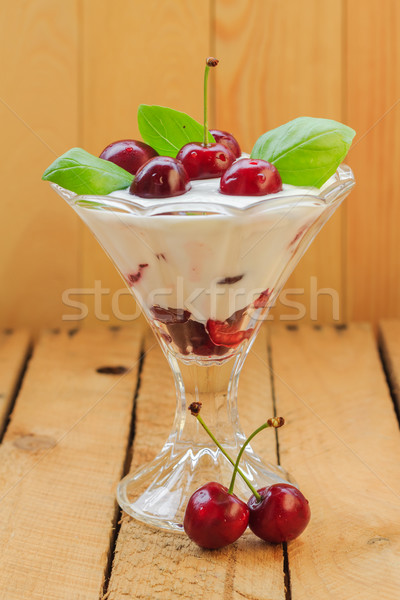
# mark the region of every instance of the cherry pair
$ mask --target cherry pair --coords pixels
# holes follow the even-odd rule
[[[294,486],[284,483],[274,484],[256,491],[239,468],[239,463],[244,450],[253,437],[262,430],[269,427],[277,428],[283,425],[284,421],[281,417],[270,419],[252,433],[243,445],[235,463],[220,445],[200,416],[201,403],[194,402],[188,407],[226,457],[235,466],[229,489],[217,482],[210,482],[197,489],[189,500],[185,513],[183,525],[187,536],[200,546],[209,549],[221,548],[237,540],[249,526],[253,533],[265,541],[272,543],[286,542],[295,539],[304,531],[310,519],[309,503],[301,492]],[[253,493],[247,504],[233,494],[236,473],[240,474]]]

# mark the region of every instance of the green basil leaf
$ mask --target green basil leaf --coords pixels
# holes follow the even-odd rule
[[[351,145],[355,131],[349,127],[333,120],[307,117],[300,117],[262,135],[256,142],[251,154],[251,158],[262,159],[274,164],[278,170],[284,183],[300,186],[310,186],[321,187],[334,173],[345,157]]]
[[[199,123],[185,113],[165,107],[154,105],[140,105],[138,111],[138,124],[141,135],[144,141],[156,150],[160,155],[175,157],[181,148],[186,144],[190,142],[203,142],[204,127]],[[215,143],[214,137],[208,131],[208,143]]]
[[[101,159],[91,154],[80,148],[72,148],[53,162],[44,172],[42,179],[55,183],[66,189],[78,194],[91,194],[95,195],[108,194],[113,191],[128,187],[132,182],[134,177],[128,172],[112,162]]]

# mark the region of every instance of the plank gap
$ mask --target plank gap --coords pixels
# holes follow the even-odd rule
[[[136,407],[141,385],[143,368],[146,354],[145,345],[146,335],[144,334],[142,338],[139,353],[136,387],[134,391],[131,416],[129,435],[127,443],[126,452],[121,479],[128,474],[130,465],[132,458],[132,450],[136,427]],[[113,519],[113,533],[110,540],[110,545],[107,564],[105,569],[103,590],[101,600],[106,600],[109,596],[109,586],[118,537],[121,527],[123,516],[122,511],[117,502],[115,502],[115,511]]]
[[[27,348],[25,356],[21,365],[20,371],[15,384],[8,407],[6,417],[3,422],[0,426],[0,444],[1,444],[6,433],[11,420],[11,416],[23,383],[24,378],[28,368],[29,363],[33,353],[33,346],[31,342],[30,342]]]
[[[275,383],[274,377],[273,358],[270,330],[268,330],[267,339],[267,353],[270,381],[271,393],[273,409],[273,416],[277,418],[277,403]],[[283,566],[284,586],[285,600],[292,600],[291,589],[291,584],[289,562],[289,557],[287,543],[282,543]],[[274,431],[276,448],[277,462],[281,466],[280,448],[278,431],[275,427]]]
[[[140,392],[142,381],[142,376],[146,354],[147,354],[146,345],[146,333],[144,333],[141,342],[139,357],[138,373],[136,385],[134,393],[132,411],[129,436],[127,447],[127,451],[123,471],[123,477],[128,474],[132,460],[133,448],[133,443],[136,431],[136,415],[137,401]]]
[[[283,562],[284,580],[284,584],[285,600],[292,600],[291,585],[290,575],[289,562],[289,557],[287,544],[285,541],[282,545],[283,551]]]
[[[397,382],[394,380],[393,375],[391,359],[389,351],[386,344],[384,336],[380,327],[379,326],[378,335],[378,351],[382,366],[383,371],[385,376],[390,395],[393,405],[397,421],[400,429],[400,406],[396,392],[397,388]]]

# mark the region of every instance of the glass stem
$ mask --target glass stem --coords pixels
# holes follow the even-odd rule
[[[192,402],[202,402],[202,415],[222,445],[231,450],[235,451],[231,442],[236,441],[235,434],[238,429],[237,400],[236,395],[238,372],[237,365],[239,360],[234,358],[221,364],[202,366],[198,364],[185,364],[169,354],[168,359],[174,375],[177,397],[177,407],[174,427],[177,442],[189,442],[194,445],[209,444],[208,436],[197,420],[191,416],[188,407]]]

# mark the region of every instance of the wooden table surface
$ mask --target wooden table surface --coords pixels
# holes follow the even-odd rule
[[[346,327],[275,327],[261,332],[249,356],[241,377],[239,406],[242,424],[248,433],[276,410],[287,421],[276,437],[266,432],[254,440],[255,449],[267,460],[278,461],[294,475],[311,505],[312,519],[305,533],[287,547],[267,545],[248,533],[231,547],[216,551],[202,551],[183,535],[158,532],[120,513],[115,501],[115,489],[121,476],[136,465],[155,456],[171,427],[175,402],[173,382],[164,357],[149,333],[138,328],[44,332],[33,348],[26,331],[0,333],[0,420],[4,429],[0,452],[0,600],[127,600],[131,599],[278,600],[394,600],[400,597],[400,434],[394,404],[400,400],[400,321],[382,321],[377,342],[368,324],[356,324]],[[99,372],[100,367],[125,367],[124,373]]]

